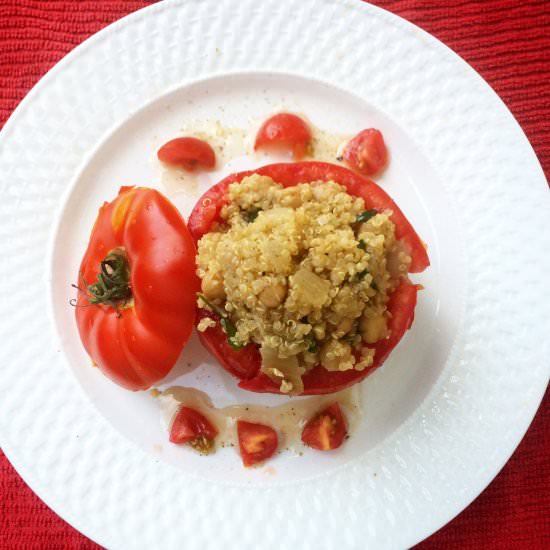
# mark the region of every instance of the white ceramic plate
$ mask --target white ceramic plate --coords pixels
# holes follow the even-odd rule
[[[0,141],[1,342],[0,431],[2,447],[26,482],[60,515],[91,538],[110,548],[335,548],[399,548],[413,545],[446,523],[480,493],[507,460],[530,423],[548,380],[550,302],[544,299],[550,263],[550,203],[543,173],[523,133],[498,98],[473,70],[434,38],[391,14],[355,0],[243,1],[165,1],[132,15],[106,29],[72,52],[35,87],[4,127]],[[385,365],[362,385],[364,420],[353,438],[336,453],[279,454],[268,468],[245,471],[232,448],[205,458],[166,443],[155,401],[149,394],[124,392],[92,369],[80,345],[68,299],[97,208],[123,185],[161,186],[155,150],[191,120],[215,120],[253,135],[259,120],[282,108],[304,113],[315,125],[334,132],[351,133],[368,126],[380,127],[392,151],[391,167],[380,180],[429,244],[432,267],[414,280],[424,285],[413,329]],[[234,380],[222,373],[194,340],[164,386],[181,383],[207,390],[218,404],[237,402],[277,403],[284,398],[252,395],[235,389]],[[265,158],[240,155],[199,180],[197,192],[172,197],[186,216],[199,193],[228,172],[265,163]]]

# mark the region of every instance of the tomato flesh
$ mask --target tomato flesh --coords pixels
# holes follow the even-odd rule
[[[317,414],[307,422],[303,429],[301,438],[304,443],[312,448],[323,451],[332,450],[341,446],[347,434],[346,424],[342,413],[339,404],[335,402]]]
[[[271,117],[264,122],[260,128],[257,134],[254,147],[255,150],[266,149],[281,149],[291,151],[295,160],[299,160],[306,155],[311,139],[311,132],[306,122],[298,116],[290,113],[280,113]]]
[[[343,153],[343,159],[350,167],[365,176],[372,176],[376,175],[384,169],[388,162],[388,153],[381,131],[371,128],[360,132],[353,138],[347,144]]]
[[[238,438],[241,457],[245,467],[250,467],[266,460],[274,454],[278,446],[278,437],[276,431],[269,426],[261,424],[238,420],[237,424]]]
[[[218,431],[203,414],[190,407],[181,406],[178,411],[172,423],[169,438],[170,442],[177,444],[189,444],[196,449],[205,454],[212,450],[213,442],[218,433]]]
[[[170,166],[181,168],[188,171],[193,171],[199,167],[210,169],[214,168],[216,161],[215,153],[211,146],[206,142],[197,138],[191,137],[180,137],[171,140],[164,144],[157,152],[157,156],[160,161]]]
[[[227,336],[222,329],[219,322],[219,317],[214,313],[201,308],[197,312],[197,324],[202,319],[206,317],[213,319],[217,324],[213,327],[209,327],[205,332],[197,331],[200,340],[203,345],[224,367],[230,373],[240,379],[246,379],[251,378],[257,374],[261,361],[261,357],[257,346],[253,344],[249,344],[241,349],[237,350],[231,347],[228,341]]]
[[[421,272],[430,264],[424,245],[402,212],[390,197],[375,183],[343,167],[321,162],[299,162],[267,165],[256,170],[232,174],[208,190],[199,200],[192,211],[188,224],[192,236],[197,241],[212,228],[213,224],[222,221],[220,216],[221,210],[228,201],[227,195],[229,184],[240,182],[243,178],[255,173],[267,176],[286,187],[305,182],[334,180],[344,186],[350,194],[364,198],[366,209],[373,208],[379,211],[391,210],[391,218],[395,225],[396,238],[401,241],[407,253],[411,255],[411,272]],[[417,300],[418,287],[404,278],[391,295],[387,307],[390,316],[388,324],[389,337],[369,346],[375,350],[374,363],[362,371],[350,370],[341,372],[328,371],[318,364],[303,376],[304,388],[302,395],[312,395],[332,393],[359,382],[381,365],[411,325]],[[262,393],[280,393],[277,385],[268,376],[261,372],[261,357],[256,344],[250,344],[237,352],[228,344],[226,335],[218,323],[199,334],[202,343],[217,359],[225,369],[240,380],[239,388]],[[214,314],[200,308],[198,317],[208,315],[216,320]]]

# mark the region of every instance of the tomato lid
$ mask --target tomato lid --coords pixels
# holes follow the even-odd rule
[[[175,364],[192,331],[196,313],[196,294],[200,286],[195,270],[196,249],[194,240],[184,220],[174,205],[157,190],[141,187],[122,187],[117,197],[100,208],[78,275],[79,291],[76,303],[76,319],[81,339],[93,362],[112,380],[130,390],[146,389],[166,376]]]

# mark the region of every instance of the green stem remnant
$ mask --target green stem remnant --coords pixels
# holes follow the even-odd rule
[[[118,310],[120,306],[124,307],[130,300],[132,296],[130,281],[130,268],[127,256],[123,248],[115,248],[101,261],[100,270],[97,276],[97,281],[89,286],[84,279],[82,273],[80,276],[85,289],[77,288],[83,292],[90,304],[103,304],[111,306]]]

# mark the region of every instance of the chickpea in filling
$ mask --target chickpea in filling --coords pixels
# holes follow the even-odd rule
[[[229,203],[221,212],[222,221],[198,242],[197,272],[202,282],[202,295],[198,306],[224,312],[224,324],[232,327],[231,341],[238,346],[252,342],[259,345],[262,358],[262,371],[277,383],[281,392],[296,394],[303,392],[302,375],[318,364],[329,371],[362,370],[373,364],[374,349],[367,347],[388,336],[388,297],[408,270],[410,259],[395,238],[395,228],[389,213],[366,210],[363,199],[348,194],[345,189],[334,181],[305,183],[285,188],[268,177],[254,174],[229,187]],[[205,318],[197,329],[206,331],[213,322]]]

